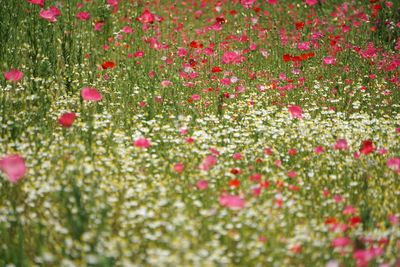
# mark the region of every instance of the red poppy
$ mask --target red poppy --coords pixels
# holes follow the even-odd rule
[[[111,69],[115,67],[115,63],[111,61],[107,61],[103,63],[102,66],[103,69]]]

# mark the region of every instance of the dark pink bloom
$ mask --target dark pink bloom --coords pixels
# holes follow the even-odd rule
[[[163,80],[162,82],[161,80],[161,86],[163,87],[167,87],[173,84],[171,81],[167,80]]]
[[[302,108],[299,106],[293,105],[288,108],[290,114],[292,118],[296,118],[301,119],[302,117]]]
[[[387,166],[394,171],[398,173],[400,173],[400,158],[398,157],[393,157],[395,158],[391,158],[387,160]]]
[[[379,256],[383,254],[383,249],[378,247],[373,247],[368,249],[362,250],[357,250],[353,253],[353,257],[356,261],[356,263],[357,267],[366,267],[368,266],[370,261]]]
[[[133,28],[129,26],[124,26],[122,29],[123,32],[129,34],[133,32]]]
[[[298,43],[297,47],[299,50],[306,51],[310,49],[311,42],[300,42],[302,43]]]
[[[331,242],[332,246],[336,248],[337,247],[344,247],[350,244],[351,242],[351,240],[347,237],[339,237],[335,239]]]
[[[174,167],[174,171],[178,173],[182,173],[184,170],[184,164],[180,162],[179,162],[175,164]]]
[[[225,64],[238,64],[242,63],[245,59],[239,52],[233,51],[228,51],[223,54],[222,63]]]
[[[105,24],[105,22],[101,21],[97,22],[96,22],[94,26],[94,30],[96,31],[100,31],[103,27]]]
[[[86,101],[94,101],[94,102],[102,100],[102,96],[97,89],[89,87],[85,87],[81,89],[81,94],[82,98]]]
[[[343,213],[344,215],[355,214],[356,212],[356,210],[353,206],[349,205],[347,206],[343,209]]]
[[[360,150],[360,154],[361,153],[365,155],[369,154],[375,151],[375,148],[373,144],[372,140],[364,140],[362,143]]]
[[[324,152],[324,148],[321,146],[319,146],[315,148],[314,151],[316,154],[322,154],[320,153]]]
[[[111,6],[117,6],[119,1],[120,0],[107,0],[107,4]]]
[[[30,3],[33,4],[38,5],[43,8],[45,3],[45,0],[26,0]]]
[[[252,8],[252,7],[256,1],[257,0],[241,0],[240,3],[243,7],[247,9]]]
[[[41,10],[39,14],[42,18],[50,22],[55,22],[57,21],[57,17],[61,15],[61,13],[59,9],[57,7],[53,6],[46,10]]]
[[[196,187],[200,190],[204,190],[208,188],[208,182],[205,180],[200,180],[196,183]]]
[[[201,99],[201,96],[197,94],[193,94],[191,97],[191,98],[193,101],[197,101]]]
[[[305,1],[306,3],[307,4],[311,6],[314,5],[318,3],[318,0],[307,0]]]
[[[334,147],[335,150],[346,150],[348,149],[348,145],[346,139],[338,139],[335,144]]]
[[[155,19],[155,15],[148,10],[146,8],[141,15],[141,16],[136,19],[142,23],[142,24],[146,24],[150,23],[150,24],[154,23]]]
[[[377,50],[372,42],[371,42],[367,45],[366,49],[360,51],[360,55],[364,58],[368,59],[373,58],[377,56]]]
[[[343,201],[343,197],[340,195],[335,195],[334,194],[333,199],[336,203],[339,203]]]
[[[5,174],[10,182],[15,183],[19,181],[26,173],[27,170],[24,159],[20,156],[15,154],[13,155],[8,155],[0,159],[0,170],[5,173]]]
[[[22,79],[23,77],[23,73],[21,71],[14,69],[11,70],[3,73],[4,77],[7,81],[14,82],[16,82]]]
[[[335,58],[331,56],[326,56],[328,57],[324,57],[323,60],[323,64],[327,65],[331,65],[336,63],[336,59]]]
[[[234,157],[232,158],[236,160],[240,160],[244,157],[239,153],[234,153],[232,157]]]
[[[91,16],[89,16],[91,15],[87,12],[82,11],[82,12],[77,13],[76,16],[77,19],[83,21],[89,20]]]
[[[142,148],[146,148],[146,149],[150,147],[151,145],[150,141],[147,139],[143,137],[142,137],[135,140],[134,145],[135,147]]]
[[[394,214],[390,214],[388,218],[391,224],[393,225],[397,225],[399,222],[399,218]]]
[[[65,113],[60,116],[58,120],[59,124],[64,127],[67,128],[71,127],[74,122],[76,118],[76,114],[72,112],[70,113]]]
[[[233,209],[235,210],[244,208],[245,206],[245,200],[239,196],[226,194],[225,193],[220,196],[219,201],[220,205],[221,205],[228,208]]]
[[[200,169],[206,171],[210,170],[215,164],[216,166],[217,160],[218,159],[214,156],[210,155],[208,156],[204,159],[200,165]]]

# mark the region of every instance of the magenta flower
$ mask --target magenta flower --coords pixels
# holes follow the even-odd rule
[[[323,64],[327,65],[331,65],[336,63],[336,59],[335,58],[331,56],[326,56],[328,57],[324,57],[323,60]]]
[[[348,145],[346,139],[338,139],[335,144],[334,147],[335,150],[346,150],[348,149]]]
[[[91,17],[89,13],[87,12],[82,11],[82,12],[77,13],[76,16],[77,19],[82,21],[86,21],[90,19],[90,17]]]
[[[142,24],[146,24],[150,23],[150,24],[154,23],[154,22],[156,18],[154,14],[149,11],[150,10],[145,9],[141,15],[141,16],[136,19],[142,23]]]
[[[135,140],[134,145],[134,146],[138,148],[142,148],[146,149],[150,147],[151,145],[150,141],[147,139],[143,137],[142,137]]]
[[[13,155],[8,155],[0,159],[0,170],[5,173],[5,174],[8,178],[8,179],[11,183],[15,183],[19,181],[26,173],[27,170],[24,159],[20,156],[15,154]]]
[[[200,165],[200,169],[206,171],[210,170],[217,162],[217,158],[211,155],[208,156],[204,159]]]
[[[318,0],[306,0],[306,2],[305,0],[306,4],[312,6],[318,3]]]
[[[173,165],[175,166],[173,167],[175,172],[180,173],[182,173],[184,170],[184,164],[180,162],[177,163]]]
[[[219,201],[220,205],[228,208],[236,210],[241,209],[245,207],[245,200],[239,196],[226,194],[222,194],[219,199]]]
[[[58,120],[58,123],[63,127],[68,128],[72,126],[76,118],[76,114],[72,112],[68,113],[65,113],[60,116]]]
[[[252,8],[252,7],[256,1],[257,0],[241,0],[240,3],[244,8],[248,9]]]
[[[293,105],[288,108],[290,114],[292,118],[296,118],[301,119],[302,117],[302,108],[299,106]]]
[[[336,248],[337,247],[344,247],[349,245],[351,241],[350,240],[348,237],[339,237],[335,239],[331,242],[332,246]]]
[[[81,94],[82,98],[86,101],[98,101],[102,100],[102,95],[99,93],[97,89],[89,87],[85,87],[81,89]]]
[[[26,0],[30,3],[33,4],[38,5],[43,8],[44,6],[45,0]]]
[[[398,157],[394,157],[396,158],[391,158],[387,160],[387,166],[394,171],[398,173],[400,173],[400,158]]]
[[[4,77],[7,81],[13,82],[17,82],[23,78],[23,73],[21,71],[14,69],[11,70],[3,73]]]
[[[50,22],[55,22],[57,21],[57,17],[61,15],[61,13],[59,9],[57,7],[53,6],[48,9],[44,10],[41,10],[39,14],[42,18]]]
[[[223,54],[222,63],[225,64],[238,64],[242,63],[245,59],[241,54],[235,51],[228,51]]]
[[[208,188],[208,182],[205,180],[199,180],[196,184],[197,189],[200,190],[204,190]]]

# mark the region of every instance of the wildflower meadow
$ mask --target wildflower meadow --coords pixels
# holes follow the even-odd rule
[[[0,0],[0,267],[150,266],[371,267],[400,267],[400,2],[394,0],[21,0]]]

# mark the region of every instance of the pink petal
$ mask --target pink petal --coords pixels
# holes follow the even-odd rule
[[[139,138],[134,142],[134,146],[140,148],[149,148],[151,145],[150,141],[145,138],[141,137],[143,138]]]
[[[76,114],[72,112],[70,113],[65,113],[60,116],[58,120],[59,124],[64,127],[68,128],[71,127],[76,117]]]
[[[296,118],[301,119],[302,117],[302,108],[299,106],[298,106],[293,105],[288,108],[290,114],[292,118]]]
[[[26,174],[27,168],[26,168],[24,159],[20,156],[15,154],[16,155],[8,155],[0,159],[0,170],[4,172],[8,178],[10,182],[15,183],[17,182]]]
[[[16,82],[22,79],[23,77],[23,73],[21,71],[14,69],[11,70],[3,73],[4,77],[7,81]]]
[[[98,91],[97,89],[88,87],[85,87],[81,89],[81,94],[82,98],[86,101],[98,101],[102,100],[102,96]]]
[[[226,194],[224,194],[220,196],[219,201],[220,205],[232,209],[241,209],[245,207],[245,200],[239,196]]]
[[[208,188],[208,182],[205,180],[200,180],[196,183],[196,187],[200,190],[204,190]]]

